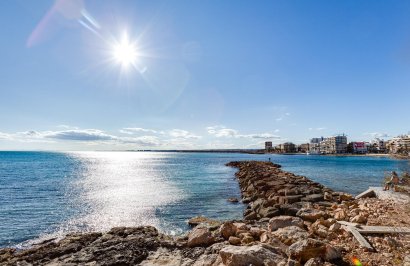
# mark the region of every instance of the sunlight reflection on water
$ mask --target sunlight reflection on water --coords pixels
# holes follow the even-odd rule
[[[155,210],[159,207],[183,199],[183,193],[167,179],[166,173],[161,168],[161,163],[156,161],[161,161],[161,154],[153,153],[117,152],[108,152],[100,153],[83,152],[71,154],[82,161],[85,167],[80,179],[73,184],[81,193],[77,199],[77,204],[83,205],[87,210],[84,216],[79,217],[74,223],[81,224],[87,224],[88,229],[100,231],[109,229],[116,226],[159,225],[159,221],[155,216]]]

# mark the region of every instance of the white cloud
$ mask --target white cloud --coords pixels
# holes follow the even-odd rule
[[[208,133],[217,137],[238,137],[239,135],[238,131],[233,129],[227,128],[224,126],[221,125],[217,126],[211,126],[206,128],[206,129]]]
[[[37,135],[39,134],[44,138],[56,139],[61,140],[86,141],[97,141],[114,140],[119,139],[115,136],[107,134],[100,130],[94,129],[86,129],[84,130],[76,130],[54,131],[46,131],[41,133],[37,133]]]
[[[3,139],[4,140],[8,140],[12,139],[12,136],[10,134],[6,133],[0,132],[0,140]]]
[[[139,137],[124,137],[119,139],[120,142],[126,144],[137,144],[141,146],[150,147],[156,147],[161,145],[161,142],[158,137],[154,136],[141,136]]]
[[[387,138],[392,137],[389,134],[385,133],[376,132],[372,132],[370,133],[366,133],[362,134],[365,135],[369,136],[373,138]]]
[[[128,134],[132,134],[141,132],[146,133],[151,133],[156,134],[161,132],[156,131],[156,130],[140,128],[138,127],[128,127],[120,130],[121,133]]]
[[[319,127],[315,128],[308,128],[309,131],[321,131],[327,129],[326,127]]]
[[[237,137],[239,132],[233,129],[230,129],[223,126],[209,126],[211,127],[207,127],[206,129],[208,133],[217,137]]]
[[[168,132],[168,133],[171,137],[181,139],[199,139],[202,137],[200,136],[194,135],[194,134],[189,132],[189,131],[178,129],[173,129]]]
[[[260,139],[277,139],[281,138],[280,136],[268,133],[261,133],[260,134],[256,134],[240,135],[237,136],[247,138]]]
[[[279,122],[283,120],[283,117],[279,117],[275,119],[278,123]]]
[[[66,125],[63,124],[61,125],[56,126],[59,128],[68,129],[80,129],[78,127]]]
[[[212,135],[219,138],[220,137],[225,137],[242,138],[263,139],[271,139],[273,138],[276,139],[281,137],[270,133],[266,133],[248,134],[241,134],[236,130],[224,127],[225,126],[211,126],[206,128],[207,132]],[[275,132],[279,131],[280,130],[275,130]]]

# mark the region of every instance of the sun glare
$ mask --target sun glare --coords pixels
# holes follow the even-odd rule
[[[124,67],[126,67],[130,65],[134,65],[138,57],[137,50],[135,43],[130,42],[127,34],[125,32],[120,42],[118,42],[114,45],[113,49],[113,53],[114,59]]]

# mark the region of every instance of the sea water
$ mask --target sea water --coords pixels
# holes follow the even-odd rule
[[[199,215],[222,220],[241,219],[244,205],[228,203],[227,198],[241,196],[238,184],[234,177],[235,169],[225,166],[225,163],[235,160],[256,160],[267,161],[270,157],[273,162],[281,164],[284,170],[304,175],[335,190],[356,194],[364,190],[369,186],[380,186],[386,173],[393,170],[400,172],[410,171],[409,161],[391,159],[386,157],[344,157],[296,155],[292,156],[278,155],[260,155],[225,153],[182,153],[159,152],[0,152],[0,247],[11,246],[24,247],[45,239],[61,237],[70,232],[105,231],[117,226],[153,225],[163,232],[171,234],[180,234],[188,229],[187,219]]]

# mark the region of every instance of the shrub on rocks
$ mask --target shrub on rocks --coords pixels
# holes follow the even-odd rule
[[[301,228],[303,228],[303,226],[304,224],[302,219],[298,217],[286,216],[278,216],[271,219],[270,219],[268,227],[269,231],[271,232],[275,231],[280,228],[291,226],[297,226]]]

